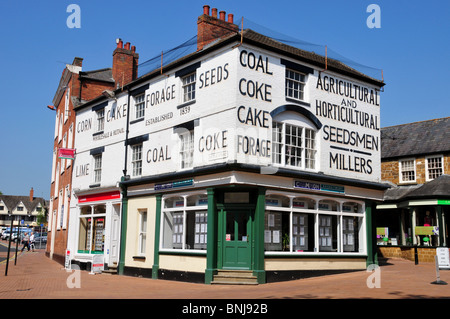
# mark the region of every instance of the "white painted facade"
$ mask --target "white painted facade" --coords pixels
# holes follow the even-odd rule
[[[131,179],[175,173],[225,163],[237,163],[261,166],[260,175],[242,173],[225,175],[236,183],[277,187],[286,192],[299,191],[302,187],[295,184],[297,179],[275,176],[280,167],[320,175],[364,182],[380,182],[380,105],[379,87],[327,71],[285,56],[281,56],[247,44],[222,48],[178,68],[130,86],[130,90],[116,91],[115,98],[105,99],[77,110],[75,142],[76,158],[74,162],[73,189],[78,199],[103,193],[120,192],[119,184],[126,168],[126,174]],[[80,248],[80,219],[85,208],[105,205],[105,262],[110,264],[109,254],[117,233],[116,224],[120,210],[120,198],[108,198],[84,203],[73,199],[71,203],[69,249],[78,252],[79,260],[89,259],[89,253]],[[274,122],[302,128],[301,143],[296,146],[303,151],[296,158],[298,165],[287,165],[295,156],[287,156],[287,147],[279,147],[281,163],[274,163],[275,137]],[[302,101],[294,102],[286,96],[286,61],[301,65],[306,71]],[[381,199],[382,192],[347,185],[341,195],[360,200],[360,207],[364,210],[364,199]],[[182,167],[181,138],[189,129],[193,130],[193,151],[192,166]],[[184,103],[182,78],[191,66],[195,74],[195,99]],[[307,164],[305,146],[305,129],[313,132],[312,160]],[[143,186],[130,187],[129,191],[136,195],[142,193],[154,194],[156,185],[150,183]],[[136,174],[133,146],[141,144],[141,170]],[[193,185],[215,185],[214,176],[197,178],[192,175]],[[362,99],[344,96],[346,84],[356,92],[362,87]],[[141,118],[136,116],[136,106],[142,93],[145,115]],[[101,155],[101,179],[96,179],[95,157]],[[361,253],[366,253],[365,246],[366,232],[360,233]],[[104,123],[99,128],[98,113],[103,108]],[[347,200],[343,197],[339,201],[341,206]],[[356,119],[364,119],[364,123],[355,123]],[[345,116],[353,116],[353,124]],[[338,184],[330,182],[331,186],[342,187]],[[283,130],[283,140],[287,136]]]

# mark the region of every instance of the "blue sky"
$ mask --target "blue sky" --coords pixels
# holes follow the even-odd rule
[[[382,71],[386,85],[381,97],[381,127],[450,116],[448,94],[450,87],[448,79],[450,68],[450,0],[415,1],[393,0],[290,0],[267,1],[263,0],[188,0],[143,1],[91,0],[24,0],[20,1],[0,1],[1,66],[0,88],[2,97],[0,119],[0,191],[9,195],[27,195],[33,186],[35,195],[49,199],[55,114],[45,106],[51,104],[65,64],[72,63],[74,56],[83,57],[83,71],[111,67],[115,40],[119,37],[137,47],[141,63],[157,55],[163,50],[171,49],[196,35],[198,16],[202,14],[202,7],[206,4],[233,14],[236,22],[242,17],[276,32],[304,41],[322,45],[354,61]],[[369,28],[365,22],[371,13],[365,12],[370,3],[380,7],[381,28]],[[73,3],[81,8],[81,28],[68,28],[66,21],[71,13],[66,8]]]

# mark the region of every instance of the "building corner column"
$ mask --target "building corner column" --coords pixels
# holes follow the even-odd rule
[[[155,227],[154,249],[154,256],[152,268],[152,279],[158,279],[159,265],[159,256],[160,238],[161,212],[162,196],[163,195],[159,194],[156,196]]]
[[[378,264],[378,261],[376,248],[374,242],[374,237],[376,233],[375,231],[374,233],[374,225],[373,218],[374,220],[373,211],[373,202],[369,201],[366,201],[366,207],[365,212],[366,216],[367,248],[367,255],[366,266],[368,266],[374,264]]]
[[[207,263],[205,273],[205,284],[211,284],[217,267],[217,217],[215,195],[213,188],[208,188],[207,191],[208,207],[207,218]]]
[[[266,189],[263,187],[258,187],[258,191],[256,204],[255,215],[255,228],[254,241],[255,245],[254,250],[254,265],[253,274],[257,277],[257,281],[260,285],[266,283],[266,278],[264,262],[264,241],[265,219],[265,197]]]
[[[121,187],[122,191],[122,204],[121,223],[120,246],[118,274],[122,276],[124,272],[125,262],[126,242],[127,230],[127,220],[128,204],[127,187],[122,185]],[[122,181],[123,183],[123,179],[122,177]]]

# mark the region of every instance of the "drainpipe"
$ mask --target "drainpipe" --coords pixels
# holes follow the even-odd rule
[[[120,249],[119,258],[119,264],[118,271],[119,275],[123,275],[124,272],[125,260],[126,244],[127,226],[128,198],[127,193],[127,187],[122,184],[126,180],[128,179],[127,174],[127,164],[128,144],[129,126],[130,104],[130,93],[128,88],[127,92],[128,94],[127,111],[126,134],[124,144],[125,151],[124,164],[123,175],[121,179],[121,184],[120,186],[122,190],[122,201],[121,224]]]

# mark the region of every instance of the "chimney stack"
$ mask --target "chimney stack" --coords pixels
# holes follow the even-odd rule
[[[233,14],[228,14],[228,21],[225,20],[226,15],[226,11],[219,11],[219,19],[217,13],[218,12],[217,8],[213,8],[210,16],[209,14],[210,6],[206,4],[203,8],[203,15],[199,16],[197,24],[198,24],[197,43],[197,50],[201,50],[205,46],[210,43],[216,40],[228,35],[239,32],[239,27],[233,23]]]
[[[32,187],[30,190],[30,196],[29,194],[30,202],[32,202],[34,198],[34,191]]]
[[[139,54],[136,53],[136,47],[131,45],[128,41],[124,46],[122,39],[116,39],[117,46],[113,53],[113,60],[112,75],[115,82],[115,89],[122,87],[128,83],[136,79],[138,72],[138,66]]]

